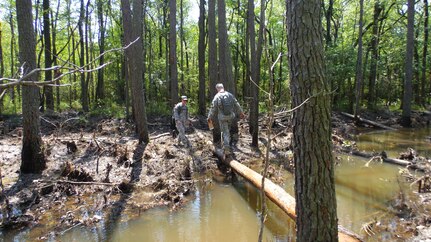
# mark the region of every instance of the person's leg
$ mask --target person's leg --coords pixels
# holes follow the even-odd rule
[[[186,145],[188,144],[187,140],[185,136],[185,128],[183,123],[182,122],[178,122],[176,126],[179,133],[178,135],[179,143],[184,143],[182,144]]]
[[[213,142],[214,146],[219,147],[221,147],[221,132],[219,122],[218,120],[213,120],[214,129],[212,130],[213,138]]]
[[[230,141],[231,146],[235,146],[237,143],[239,139],[239,135],[238,120],[239,119],[235,118],[231,121],[230,126],[230,135],[231,141]]]
[[[227,120],[222,120],[224,121],[220,121],[220,127],[223,139],[223,144],[225,152],[227,151],[228,153],[230,150],[230,138],[229,125],[229,121]]]

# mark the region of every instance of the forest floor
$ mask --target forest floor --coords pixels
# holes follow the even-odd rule
[[[216,176],[229,177],[220,162],[213,154],[212,134],[208,129],[205,117],[196,117],[192,119],[193,127],[189,129],[187,135],[192,144],[190,149],[177,144],[177,140],[172,137],[170,127],[170,117],[149,117],[150,144],[139,144],[134,132],[134,127],[131,123],[118,119],[84,118],[73,112],[59,114],[42,116],[42,131],[47,168],[41,175],[28,175],[19,173],[21,154],[22,130],[20,117],[11,117],[0,122],[1,215],[1,235],[15,233],[24,227],[44,227],[34,238],[44,240],[53,238],[78,225],[95,226],[103,220],[107,226],[114,226],[121,214],[126,213],[131,218],[150,208],[158,206],[166,206],[173,210],[178,209],[189,201],[197,179],[210,180]],[[271,128],[272,144],[271,161],[268,177],[275,182],[281,180],[280,167],[293,171],[291,149],[291,121],[288,116],[276,115],[275,121]],[[260,117],[260,149],[250,149],[251,139],[246,121],[239,122],[240,138],[234,151],[234,158],[244,164],[256,167],[262,164],[268,127],[266,117]],[[394,198],[394,207],[400,210],[400,221],[409,230],[406,236],[418,238],[431,238],[431,217],[418,210],[404,198]],[[351,146],[352,142],[345,142],[358,132],[357,124],[338,113],[334,113],[332,122],[334,147]],[[364,117],[392,127],[397,127],[398,116],[391,113],[367,113]],[[415,112],[412,124],[416,127],[428,125],[429,117]],[[384,224],[374,221],[366,226],[364,232],[370,233],[387,228]],[[417,194],[423,203],[431,204],[430,192]],[[406,212],[410,212],[410,216],[404,216]],[[414,180],[420,177],[409,177]]]

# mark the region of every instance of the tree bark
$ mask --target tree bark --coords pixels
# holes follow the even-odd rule
[[[334,168],[331,145],[331,128],[330,93],[329,86],[325,78],[323,44],[323,34],[321,22],[321,6],[319,0],[304,1],[300,0],[287,0],[288,44],[292,99],[293,106],[297,107],[310,97],[308,102],[294,111],[293,116],[293,144],[295,171],[296,216],[297,241],[338,241],[337,228],[337,218],[334,173]]]
[[[177,64],[176,45],[177,47],[176,40],[177,42],[176,33],[176,0],[169,0],[169,20],[170,24],[169,35],[169,70],[171,99],[170,102],[172,108],[179,100],[178,94],[178,75]]]
[[[377,0],[374,5],[373,26],[372,37],[370,46],[371,50],[370,68],[369,83],[368,107],[368,109],[374,109],[376,105],[376,87],[377,69],[377,65],[379,57],[378,52],[379,38],[378,23],[381,11],[382,11],[382,7],[379,1]]]
[[[80,14],[78,22],[79,40],[80,49],[79,58],[79,63],[82,68],[85,64],[85,52],[84,39],[84,35],[83,24],[85,15],[84,4],[84,0],[80,0]],[[88,89],[87,89],[85,72],[80,73],[81,91],[81,102],[82,108],[84,112],[88,112],[89,110],[88,97]]]
[[[424,37],[422,57],[421,79],[421,89],[422,97],[425,99],[422,99],[424,105],[425,102],[426,92],[426,81],[427,61],[427,56],[429,40],[429,13],[428,0],[424,0]]]
[[[217,0],[218,7],[218,11],[219,45],[219,76],[220,82],[224,84],[225,89],[235,95],[236,95],[236,89],[234,84],[232,66],[232,60],[230,47],[228,39],[227,27],[226,22],[226,5],[225,0]]]
[[[98,37],[99,45],[99,52],[101,56],[99,60],[99,66],[105,65],[104,64],[104,55],[101,55],[104,53],[105,49],[105,24],[103,8],[103,2],[105,2],[101,0],[97,0],[97,11],[99,27],[99,39]],[[98,70],[98,77],[96,91],[96,100],[102,100],[105,98],[104,69],[105,68],[102,68]]]
[[[355,102],[354,117],[356,118],[359,113],[360,109],[361,101],[363,74],[363,43],[362,39],[363,23],[363,0],[359,0],[360,6],[359,18],[358,43],[357,59],[356,68],[356,79],[355,98]]]
[[[403,127],[411,127],[411,111],[412,89],[413,69],[414,35],[414,11],[415,0],[408,0],[408,5],[407,16],[408,20],[407,29],[407,41],[406,50],[405,69],[404,92],[402,102],[403,102],[402,107],[402,115],[400,123]]]
[[[51,46],[50,17],[49,17],[51,9],[50,8],[50,1],[48,0],[43,0],[43,22],[44,50],[45,64],[45,68],[50,68],[52,65],[52,51]],[[53,111],[54,109],[54,103],[53,88],[49,86],[44,86],[44,90],[46,102],[46,106],[47,110]],[[45,71],[45,81],[50,81],[53,79],[52,76],[52,71]]]
[[[209,83],[210,85],[209,90],[210,96],[211,98],[215,96],[216,92],[215,86],[218,82],[218,78],[217,57],[217,44],[216,40],[217,36],[216,32],[215,15],[215,0],[213,1],[209,1],[208,4],[208,38],[209,44],[208,63],[209,69],[208,67],[209,75]]]
[[[23,93],[22,102],[23,122],[22,157],[20,169],[22,173],[41,173],[46,166],[46,163],[42,148],[43,143],[40,134],[40,119],[38,107],[39,103],[39,89],[34,86],[22,86]],[[16,5],[19,39],[19,53],[20,61],[23,67],[24,74],[28,73],[36,68],[36,44],[35,35],[32,18],[32,4],[31,0],[22,0],[16,1]],[[37,74],[33,74],[27,81],[37,81]]]
[[[126,50],[127,75],[130,80],[132,95],[132,107],[133,115],[140,144],[141,142],[148,143],[149,139],[145,106],[144,92],[143,87],[143,48],[141,39],[143,35],[142,31],[143,29],[142,23],[143,15],[143,1],[141,0],[133,1],[133,15],[129,0],[121,0],[121,5],[123,20],[124,37],[126,45],[127,45],[138,38],[141,38]]]
[[[2,37],[2,26],[0,23],[0,79],[3,78],[4,74],[4,61],[3,56]],[[0,98],[0,115],[2,114],[3,106],[3,100],[4,99]],[[0,88],[0,95],[2,94],[3,90],[4,89]],[[3,84],[3,81],[0,80],[0,84]]]
[[[206,102],[205,67],[205,13],[205,0],[200,0],[199,4],[199,8],[200,12],[198,23],[199,29],[198,55],[199,75],[199,82],[198,103],[198,114],[205,116],[206,112]]]

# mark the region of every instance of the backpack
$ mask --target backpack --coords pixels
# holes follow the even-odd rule
[[[227,93],[225,94],[220,96],[219,99],[219,111],[220,109],[222,113],[227,116],[231,115],[233,112],[233,106],[234,102],[231,96]]]

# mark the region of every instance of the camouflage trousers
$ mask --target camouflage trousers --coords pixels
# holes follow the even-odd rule
[[[233,120],[232,118],[222,118],[224,119],[219,118],[220,131],[221,131],[223,142],[223,146],[224,150],[230,152],[231,150],[230,141],[231,143],[230,131],[230,127]]]
[[[176,127],[178,131],[178,140],[180,145],[181,143],[187,146],[190,146],[189,141],[186,136],[185,133],[185,126],[184,122],[180,121],[176,121]]]

